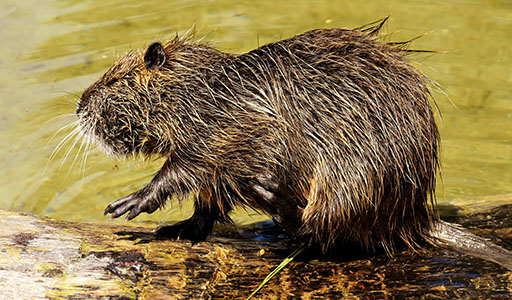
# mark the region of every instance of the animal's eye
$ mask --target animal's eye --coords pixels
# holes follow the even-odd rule
[[[104,85],[105,83],[105,86],[110,86],[119,80],[117,78],[113,78],[111,79],[110,79],[106,81],[105,81]]]

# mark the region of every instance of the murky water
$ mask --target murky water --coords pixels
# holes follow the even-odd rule
[[[161,160],[145,162],[134,160],[116,161],[96,150],[89,153],[86,162],[82,154],[77,155],[78,145],[66,144],[49,163],[49,157],[68,131],[64,131],[50,140],[51,135],[73,120],[75,103],[82,90],[103,73],[117,56],[130,49],[141,47],[155,40],[168,38],[186,31],[195,23],[198,35],[224,51],[244,52],[263,44],[319,27],[356,27],[392,14],[383,32],[391,33],[390,40],[404,40],[423,34],[414,44],[414,48],[436,50],[438,54],[413,56],[418,67],[440,85],[443,92],[434,91],[442,114],[440,125],[443,140],[442,153],[442,179],[438,185],[438,199],[441,204],[454,203],[453,199],[480,199],[484,196],[497,195],[475,203],[479,206],[491,206],[511,201],[505,194],[512,193],[512,50],[512,1],[506,1],[279,1],[155,1],[144,3],[137,1],[66,1],[62,0],[24,1],[5,0],[0,3],[0,194],[0,208],[31,212],[71,220],[108,220],[101,213],[108,203],[141,187],[162,164]],[[168,210],[138,217],[139,221],[180,220],[191,212],[187,203],[182,211],[175,202]],[[237,222],[247,223],[263,219],[254,212],[237,212]],[[473,202],[457,200],[457,205],[468,205]]]

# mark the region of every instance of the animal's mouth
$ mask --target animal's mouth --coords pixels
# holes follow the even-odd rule
[[[114,157],[124,156],[128,154],[128,150],[126,146],[120,142],[110,139],[106,133],[102,131],[103,126],[99,122],[99,121],[87,116],[86,114],[80,113],[76,115],[78,115],[79,121],[79,127],[84,139],[90,143],[95,143],[100,150],[109,156]]]

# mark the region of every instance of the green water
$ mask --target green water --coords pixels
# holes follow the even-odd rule
[[[165,39],[186,31],[195,23],[198,35],[224,51],[241,52],[318,27],[356,27],[392,14],[383,31],[392,35],[388,39],[400,41],[420,35],[425,35],[414,43],[414,48],[436,50],[438,54],[414,56],[417,67],[439,84],[440,91],[433,91],[443,116],[440,127],[443,140],[442,153],[442,179],[437,186],[439,203],[484,207],[512,202],[512,163],[512,35],[512,1],[296,1],[153,1],[142,4],[138,1],[59,1],[55,0],[31,1],[3,0],[0,4],[0,171],[0,208],[43,214],[62,219],[88,221],[108,220],[101,213],[109,202],[136,190],[150,180],[163,161],[114,160],[96,150],[90,152],[85,163],[83,155],[76,155],[78,148],[65,145],[49,163],[49,156],[66,134],[60,134],[50,141],[51,135],[74,119],[60,115],[74,113],[76,99],[84,89],[103,73],[117,56],[158,39]],[[175,203],[162,212],[138,217],[136,221],[169,221],[182,219],[190,213],[190,205],[186,203],[182,209]],[[255,212],[236,212],[236,220],[242,224],[263,219]],[[67,149],[72,149],[65,161]]]

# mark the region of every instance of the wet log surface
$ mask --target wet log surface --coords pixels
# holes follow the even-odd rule
[[[186,241],[159,240],[152,235],[151,228],[105,223],[80,223],[57,221],[50,218],[0,210],[0,299],[244,299],[282,260],[299,246],[276,236],[275,241],[258,241],[267,231],[258,228],[246,231],[241,235],[233,228],[217,228],[215,235],[206,241],[194,245]],[[310,252],[301,254],[297,259],[279,273],[254,299],[447,299],[451,298],[474,299],[512,299],[512,273],[493,263],[470,257],[448,250],[427,247],[418,253],[404,251],[391,258],[381,255],[359,257],[339,255],[345,259],[320,259]],[[512,249],[512,205],[507,205],[488,211],[465,216],[450,216],[447,221],[460,223],[474,233],[488,238],[508,249]]]

